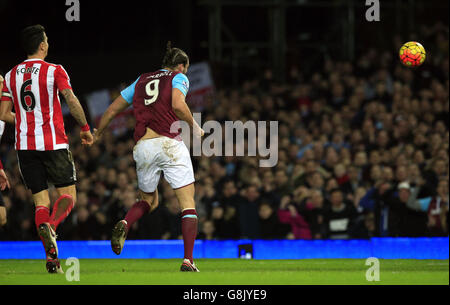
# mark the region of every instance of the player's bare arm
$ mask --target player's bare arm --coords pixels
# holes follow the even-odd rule
[[[83,109],[78,99],[75,95],[71,89],[65,89],[61,91],[61,92],[65,99],[68,105],[71,114],[75,119],[80,126],[87,126],[87,120]],[[82,141],[82,144],[90,145],[93,144],[93,136],[89,130],[82,130],[80,133],[80,137]]]
[[[4,170],[5,169],[0,169],[0,190],[3,191],[7,188],[9,189],[10,187],[10,183],[8,178]]]
[[[65,89],[61,92],[64,97],[69,107],[70,111],[70,112],[80,126],[84,126],[87,122],[84,111],[77,97],[76,97],[71,89]]]
[[[14,124],[15,124],[15,116],[13,112],[11,111],[12,109],[12,102],[10,101],[2,101],[0,105],[0,120],[1,120],[7,123]]]
[[[100,121],[98,129],[94,129],[95,140],[97,141],[103,134],[105,129],[106,129],[112,120],[120,113],[126,109],[129,105],[125,99],[124,99],[120,94],[108,108],[103,115]]]
[[[184,121],[188,123],[191,128],[193,128],[194,135],[203,136],[204,132],[199,126],[194,119],[188,106],[185,101],[185,96],[179,89],[175,88],[172,91],[172,107],[175,113],[179,119]]]

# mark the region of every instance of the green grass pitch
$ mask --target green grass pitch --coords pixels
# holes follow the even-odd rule
[[[182,260],[166,259],[80,259],[80,281],[68,282],[64,274],[46,274],[44,260],[0,260],[0,285],[43,284],[117,284],[124,285],[133,284],[181,285],[188,283],[192,285],[298,285],[309,284],[313,285],[374,284],[382,284],[386,285],[395,284],[432,284],[449,285],[449,260],[380,260],[380,282],[367,282],[366,277],[366,272],[369,267],[365,265],[365,259],[315,259],[293,260],[252,260],[230,259],[197,259],[196,263],[201,273],[190,273],[178,272]],[[62,266],[65,271],[69,268],[62,259]]]

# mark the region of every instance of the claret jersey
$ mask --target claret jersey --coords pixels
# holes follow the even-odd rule
[[[161,69],[154,72],[142,74],[135,82],[121,92],[122,97],[129,103],[133,105],[136,122],[134,137],[136,142],[145,135],[147,127],[159,134],[171,138],[179,138],[178,119],[172,108],[172,89],[177,87],[186,97],[189,87],[189,82],[187,78],[183,73]]]

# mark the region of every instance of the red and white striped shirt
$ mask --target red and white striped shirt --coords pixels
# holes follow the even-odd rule
[[[68,148],[68,139],[65,133],[63,118],[59,96],[59,91],[66,89],[72,89],[69,77],[67,73],[61,65],[51,64],[39,59],[29,59],[16,66],[6,74],[3,89],[1,101],[12,101],[15,109],[15,128],[16,150],[34,150],[43,151],[63,149]]]

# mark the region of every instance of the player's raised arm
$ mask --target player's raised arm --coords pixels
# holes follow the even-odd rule
[[[120,113],[130,106],[130,105],[121,94],[114,101],[107,109],[101,118],[98,129],[94,129],[95,140],[97,140],[103,135],[104,131],[108,126],[113,119]]]
[[[71,114],[75,119],[81,128],[80,135],[81,141],[82,139],[82,144],[91,145],[93,144],[93,137],[90,131],[84,111],[77,97],[73,93],[72,89],[65,89],[61,91],[68,105]]]
[[[138,83],[139,78],[129,86],[123,90],[122,90],[120,94],[113,102],[108,108],[103,115],[100,121],[98,129],[94,129],[95,142],[103,135],[104,131],[110,123],[116,116],[127,108],[132,104],[135,92],[135,88],[137,81]]]

